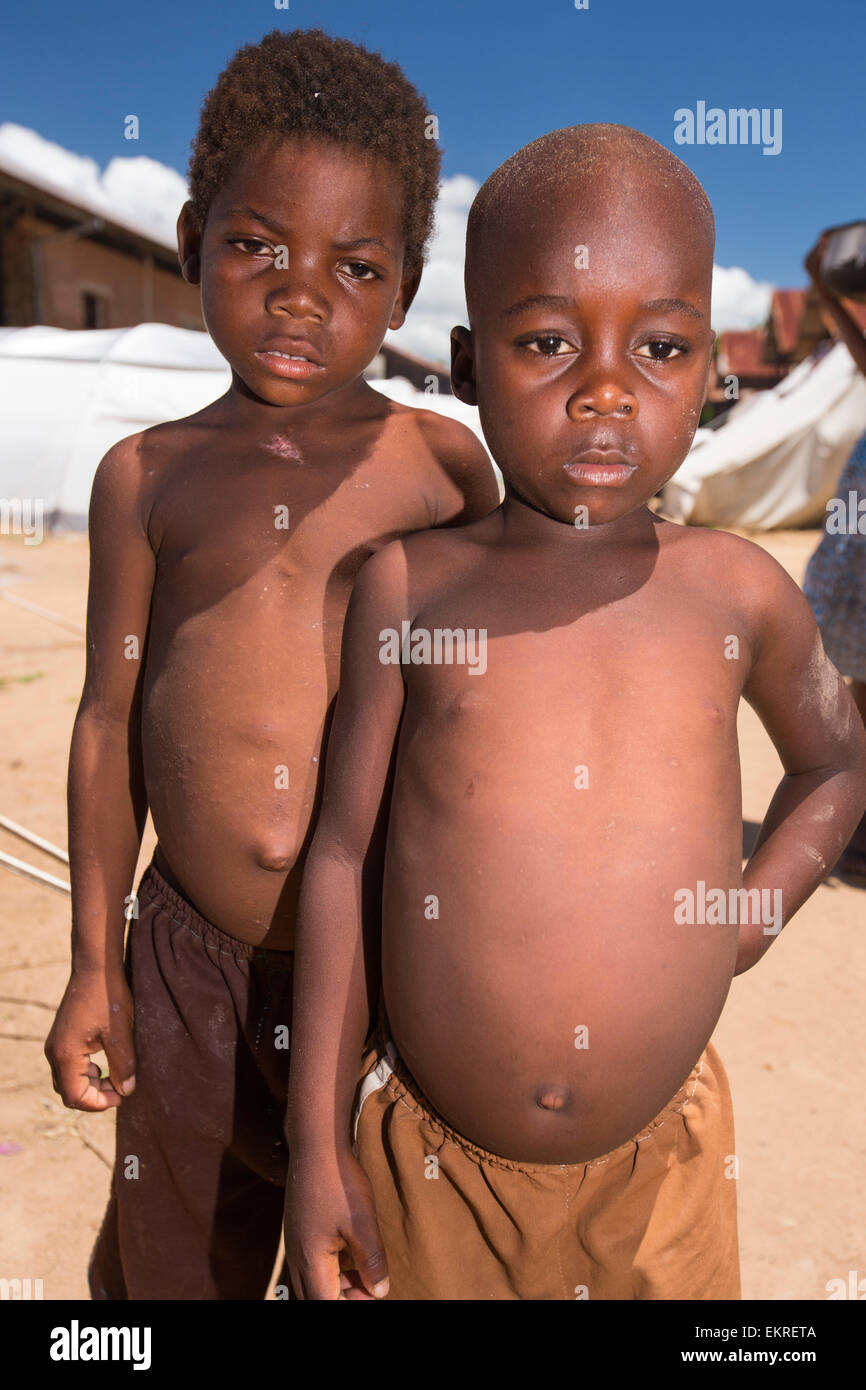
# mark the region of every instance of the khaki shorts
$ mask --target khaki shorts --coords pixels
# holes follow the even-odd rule
[[[366,1058],[355,1104],[355,1151],[371,1183],[390,1272],[391,1300],[713,1300],[740,1299],[733,1117],[728,1081],[714,1047],[709,1045],[674,1098],[641,1133],[612,1152],[584,1163],[568,1165],[525,1164],[491,1154],[457,1134],[427,1103],[389,1038],[382,1032]]]

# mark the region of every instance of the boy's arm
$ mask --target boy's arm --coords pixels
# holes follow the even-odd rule
[[[472,430],[459,422],[431,411],[418,411],[425,440],[445,473],[445,488],[443,498],[437,502],[438,516],[433,525],[440,526],[463,525],[485,517],[500,505],[501,494],[496,472],[487,451]]]
[[[140,742],[141,685],[155,563],[141,516],[139,435],[116,444],[101,462],[94,480],[90,510],[90,574],[88,598],[86,675],[71,742],[68,783],[69,848],[72,897],[72,973],[46,1045],[55,1087],[68,1107],[102,1111],[119,1103],[121,1093],[132,1089],[134,1058],[132,1042],[132,1005],[123,970],[124,900],[130,894],[147,809]],[[109,1063],[109,1080],[101,1082],[92,1054],[104,1049]]]
[[[340,686],[328,747],[322,808],[308,857],[301,890],[296,943],[292,1051],[287,1117],[290,1166],[286,1203],[286,1251],[293,1282],[301,1298],[334,1299],[340,1297],[340,1253],[349,1252],[368,1292],[383,1293],[387,1272],[368,1184],[352,1153],[351,1114],[363,1046],[378,995],[378,959],[382,844],[388,808],[390,772],[405,695],[401,666],[380,661],[384,628],[400,633],[406,610],[406,565],[402,543],[395,542],[374,556],[361,570],[351,597],[344,628]]]
[[[743,694],[762,720],[786,769],[768,810],[743,877],[745,889],[781,890],[782,922],[787,922],[827,875],[841,853],[866,807],[866,733],[845,683],[824,652],[815,620],[805,597],[780,566],[764,557],[758,573],[760,596],[757,601],[756,654]],[[777,931],[760,922],[741,926],[735,974],[748,969],[767,951]]]

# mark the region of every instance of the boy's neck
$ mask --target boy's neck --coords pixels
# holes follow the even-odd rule
[[[578,526],[557,520],[522,500],[506,483],[506,496],[501,508],[506,538],[517,542],[522,541],[577,555],[586,554],[597,556],[618,550],[624,545],[645,540],[655,540],[656,519],[645,504],[613,521],[598,525]]]
[[[360,407],[381,401],[386,404],[385,398],[371,388],[362,375],[312,401],[291,405],[275,405],[254,394],[242,379],[233,372],[231,386],[223,398],[224,405],[231,413],[235,422],[252,426],[260,424],[269,429],[286,429],[321,424],[357,413]]]

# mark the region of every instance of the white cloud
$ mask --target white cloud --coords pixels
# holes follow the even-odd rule
[[[716,332],[751,328],[762,324],[768,318],[772,291],[775,287],[771,283],[755,281],[742,267],[725,268],[715,265],[713,271],[712,298],[712,324]]]
[[[182,206],[188,196],[186,180],[174,170],[145,156],[112,159],[102,175],[102,187],[110,202],[120,209],[125,219],[141,227],[147,227],[150,235],[177,250],[176,222]]]
[[[74,153],[42,137],[36,131],[11,123],[0,124],[0,167],[78,204],[92,212],[109,218],[176,250],[175,225],[179,211],[187,196],[186,181],[177,171],[145,156],[115,157],[102,173],[95,160]]]
[[[437,205],[436,226],[418,294],[404,325],[397,333],[388,335],[388,340],[395,346],[444,363],[450,362],[450,331],[453,326],[467,322],[463,285],[464,244],[468,211],[480,184],[466,175],[457,175],[443,181]]]

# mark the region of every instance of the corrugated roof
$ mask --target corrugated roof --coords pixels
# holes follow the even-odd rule
[[[777,363],[764,361],[768,336],[764,328],[751,330],[731,331],[720,334],[717,361],[717,368],[720,375],[734,374],[739,377],[757,378],[771,382],[778,381],[785,372]]]
[[[772,294],[770,312],[776,347],[779,355],[790,356],[795,350],[799,339],[801,322],[808,294],[807,289],[777,289]]]
[[[136,208],[128,206],[126,200],[104,186],[105,177],[94,160],[77,155],[25,128],[4,122],[0,127],[0,170],[12,179],[67,206],[73,216],[77,211],[99,216],[120,230],[135,234],[159,247],[176,252],[174,225],[182,200],[173,199],[170,213],[162,185],[166,179],[182,181],[174,171],[146,157],[132,157],[160,179],[158,204]],[[130,161],[116,161],[122,166]]]

